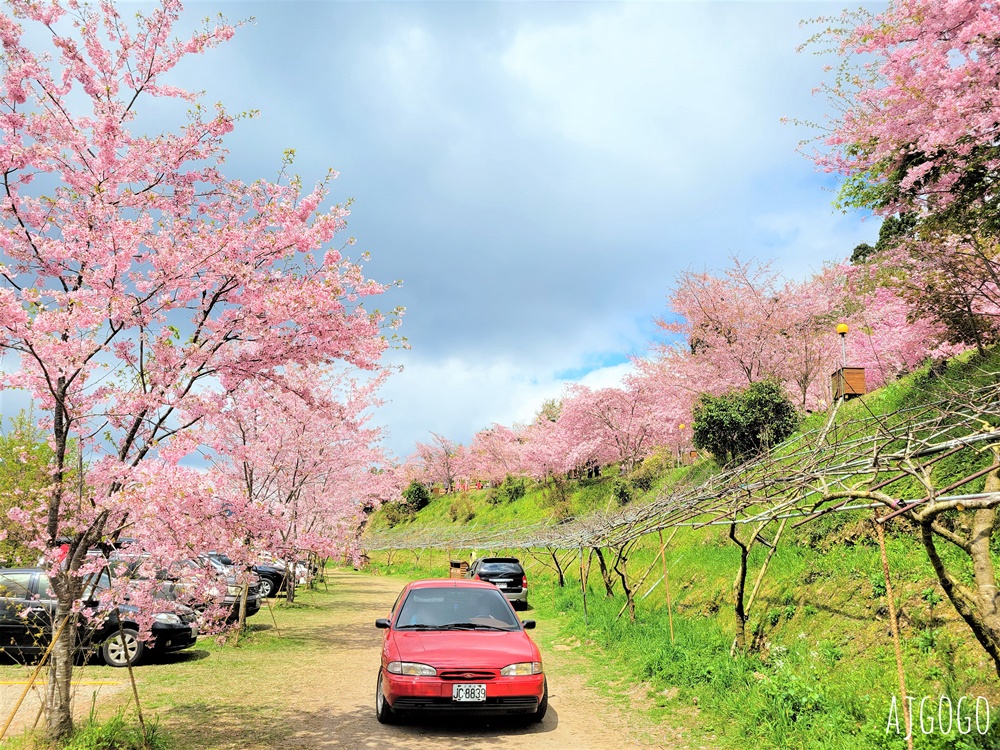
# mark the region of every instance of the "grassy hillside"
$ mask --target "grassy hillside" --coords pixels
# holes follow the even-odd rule
[[[664,729],[681,727],[692,742],[730,747],[849,748],[904,748],[906,729],[898,703],[899,688],[882,569],[869,512],[832,514],[794,530],[789,524],[747,619],[754,646],[746,655],[729,656],[734,634],[733,583],[740,556],[723,527],[679,530],[666,551],[671,608],[668,612],[663,584],[650,588],[661,576],[657,538],[647,538],[630,553],[626,568],[633,584],[649,569],[653,570],[638,591],[640,599],[635,622],[618,615],[625,601],[619,584],[608,598],[595,562],[587,578],[587,610],[584,614],[578,553],[563,552],[559,563],[568,571],[564,588],[557,587],[551,554],[543,550],[452,550],[452,557],[508,552],[527,561],[533,606],[559,616],[561,639],[570,646],[583,644],[594,657],[596,680],[622,700],[663,720]],[[924,731],[914,717],[916,748],[1000,748],[1000,686],[991,662],[942,592],[911,523],[901,519],[887,524],[887,546],[903,644],[906,686],[916,711],[925,697]],[[528,523],[615,506],[621,481],[612,469],[604,478],[577,482],[565,487],[534,485],[515,503],[489,504],[486,491],[437,497],[409,523],[431,525]],[[967,390],[1000,369],[1000,355],[981,358],[970,355],[935,373],[926,368],[860,400],[847,403],[838,416],[842,424],[868,412],[884,413],[930,401],[947,392]],[[444,551],[374,555],[374,564],[419,574],[447,574]],[[653,486],[646,494],[634,488],[633,502],[644,502],[678,482],[700,481],[713,469],[710,463],[674,469],[662,461]],[[767,550],[756,547],[749,558],[748,595]],[[820,427],[827,415],[808,417],[802,429]],[[961,473],[964,468],[943,462],[934,471]],[[471,520],[449,511],[457,504],[473,512]],[[976,698],[981,698],[979,731],[974,723]],[[892,696],[897,695],[898,735],[892,712]],[[992,714],[987,726],[984,711],[987,700]],[[957,706],[963,697],[963,715],[958,723]],[[966,491],[981,490],[981,478]],[[938,726],[939,706],[945,727]]]

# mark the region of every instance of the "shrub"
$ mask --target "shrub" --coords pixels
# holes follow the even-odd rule
[[[665,455],[661,453],[656,453],[645,458],[640,466],[639,466],[630,474],[629,479],[633,487],[640,492],[647,492],[651,490],[655,484],[663,475],[667,468],[667,463]]]
[[[524,497],[527,490],[527,480],[523,477],[516,477],[509,475],[504,479],[500,489],[506,496],[507,502],[513,502]]]
[[[620,506],[627,505],[632,499],[632,489],[628,482],[620,478],[616,478],[613,482],[611,487],[612,495]]]
[[[469,498],[462,496],[454,500],[451,504],[448,511],[449,518],[454,522],[465,523],[473,519],[476,513],[474,505]]]
[[[753,383],[746,390],[730,392],[721,396],[701,395],[694,409],[693,440],[695,447],[709,450],[720,464],[734,464],[750,458],[791,435],[799,425],[801,418],[781,385],[775,381],[766,380]]]
[[[398,503],[385,503],[382,507],[382,513],[388,527],[391,528],[401,523],[412,520],[414,514],[409,508],[408,504],[396,502]]]
[[[514,502],[524,497],[527,490],[527,480],[523,477],[516,477],[508,475],[499,486],[491,489],[487,494],[486,501],[491,505],[500,505],[504,503]]]
[[[409,509],[415,513],[430,504],[430,493],[424,485],[416,481],[412,481],[403,491],[402,494]]]

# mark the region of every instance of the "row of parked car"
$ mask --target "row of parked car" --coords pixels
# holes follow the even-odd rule
[[[120,667],[137,664],[148,654],[174,652],[195,646],[206,609],[214,604],[230,623],[238,619],[244,591],[238,580],[232,560],[222,553],[211,552],[180,562],[177,569],[153,571],[144,570],[144,556],[115,550],[107,551],[93,550],[92,554],[105,556],[108,562],[101,574],[88,584],[83,597],[82,607],[97,609],[102,593],[112,586],[112,577],[126,576],[132,581],[155,579],[154,601],[164,601],[162,611],[153,611],[150,635],[144,638],[139,631],[140,610],[127,602],[99,617],[79,618],[77,628],[77,649],[82,660],[98,656],[109,666]],[[0,568],[0,652],[13,656],[31,656],[43,653],[51,641],[57,601],[43,567]],[[265,598],[276,596],[290,578],[297,584],[304,582],[307,570],[301,563],[290,573],[281,561],[273,560],[255,565],[246,591],[245,616],[250,617],[259,611]],[[186,572],[209,577],[215,600],[190,607],[184,605]]]

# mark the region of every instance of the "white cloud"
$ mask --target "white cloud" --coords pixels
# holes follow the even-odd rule
[[[452,357],[436,361],[413,358],[401,373],[392,376],[383,388],[382,395],[388,402],[375,416],[379,422],[390,425],[391,433],[386,445],[401,459],[412,453],[415,441],[428,442],[432,431],[466,445],[476,432],[495,422],[507,425],[531,420],[547,398],[559,398],[569,382],[578,382],[593,388],[616,387],[631,369],[631,363],[597,367],[574,381],[557,377],[552,368],[527,360],[515,362],[500,359]]]

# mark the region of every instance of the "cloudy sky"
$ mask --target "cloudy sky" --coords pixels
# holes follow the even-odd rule
[[[388,430],[387,446],[401,458],[436,431],[462,443],[494,421],[506,424],[530,418],[545,398],[558,396],[568,381],[613,385],[656,335],[653,318],[664,313],[669,287],[680,270],[723,269],[731,255],[769,260],[791,277],[801,277],[877,236],[877,223],[833,211],[831,181],[795,150],[810,131],[779,122],[783,116],[818,121],[829,105],[811,92],[824,78],[822,58],[795,50],[812,32],[799,21],[841,11],[840,2],[242,2],[188,3],[192,20],[221,11],[232,21],[253,17],[227,45],[185,62],[174,79],[235,111],[260,109],[260,118],[240,124],[228,142],[232,177],[275,177],[284,148],[296,149],[296,171],[310,184],[334,167],[333,201],[354,200],[349,226],[357,252],[370,251],[369,275],[380,281],[403,280],[378,306],[407,308],[401,331],[412,347],[387,358],[405,369],[388,383],[380,420]]]
[[[372,257],[367,269],[376,280],[404,282],[386,296],[385,307],[406,306],[402,331],[412,349],[393,352],[388,359],[405,367],[384,389],[389,401],[380,417],[390,433],[386,444],[401,458],[433,431],[463,442],[495,420],[505,424],[530,418],[544,398],[559,396],[567,380],[613,385],[656,335],[652,319],[664,312],[667,293],[679,270],[722,269],[732,255],[774,261],[788,276],[801,277],[877,236],[877,222],[840,214],[831,207],[831,180],[795,151],[798,142],[813,132],[780,122],[784,116],[819,122],[829,105],[811,92],[824,78],[822,58],[795,50],[812,32],[799,21],[840,12],[841,3],[757,2],[572,3],[568,2],[232,2],[188,5],[198,17],[221,10],[231,20],[254,17],[229,44],[187,63],[178,75],[233,110],[260,109],[260,118],[240,126],[230,141],[231,171],[243,177],[273,176],[284,148],[296,148],[296,170],[308,181],[320,178],[329,166],[341,173],[333,188],[333,200],[354,199],[348,231]]]

